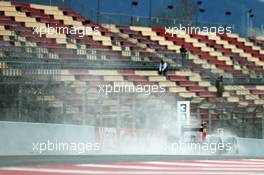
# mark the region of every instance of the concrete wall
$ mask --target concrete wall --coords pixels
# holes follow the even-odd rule
[[[239,154],[243,155],[258,156],[264,156],[264,139],[258,139],[242,138],[238,138],[239,152]]]
[[[164,137],[153,133],[149,133],[146,131],[136,132],[127,130],[117,131],[114,132],[106,128],[101,128],[101,129],[89,126],[68,125],[56,124],[25,123],[16,122],[0,122],[0,155],[38,155],[42,154],[46,155],[85,154],[132,154],[162,154],[165,152],[160,152],[162,143],[165,143],[163,139],[154,139]],[[239,153],[240,155],[257,156],[264,156],[264,139],[254,139],[238,138]],[[140,138],[145,138],[142,140],[147,140],[148,144],[140,143]],[[155,146],[151,152],[149,151],[151,146]],[[145,145],[148,149],[143,149]],[[118,136],[114,135],[118,133],[120,134]],[[59,145],[62,143],[68,145]],[[150,138],[152,140],[146,139],[146,138]],[[119,147],[121,143],[123,146]],[[148,136],[145,134],[151,134]]]
[[[51,124],[30,123],[6,122],[0,122],[0,155],[18,155],[39,154],[39,150],[33,150],[33,144],[37,145],[37,143],[45,143],[49,141],[55,143],[61,142],[72,143],[72,142],[77,143],[95,143],[95,131],[94,127],[86,126],[69,125]],[[75,154],[75,151],[66,151],[62,149],[59,151],[55,151],[55,147],[49,151],[44,151],[40,154],[64,154],[67,152],[69,154]],[[42,144],[42,148],[44,148],[44,144]],[[50,143],[50,149],[52,146]],[[75,150],[74,148],[70,150]]]

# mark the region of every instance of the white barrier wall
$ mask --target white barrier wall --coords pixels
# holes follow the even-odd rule
[[[257,156],[264,156],[264,139],[259,139],[243,138],[238,138],[239,152],[240,155],[244,155]]]
[[[20,155],[45,154],[75,154],[82,151],[83,143],[85,143],[87,147],[87,153],[92,152],[93,147],[95,143],[95,131],[94,127],[88,126],[69,125],[53,124],[30,123],[12,122],[0,122],[0,155]],[[74,143],[77,145],[72,145],[69,143]],[[55,146],[57,142],[57,149]],[[42,147],[40,153],[40,146]],[[74,146],[79,147],[75,149]],[[47,148],[49,143],[49,149]],[[62,144],[58,145],[60,143],[64,143]]]
[[[163,150],[166,143],[166,136],[155,131],[108,128],[97,128],[90,126],[69,125],[57,124],[24,123],[18,122],[0,122],[0,155],[38,155],[42,154],[46,155],[85,154],[168,154]],[[256,156],[264,156],[264,139],[256,139],[238,138],[239,155]]]

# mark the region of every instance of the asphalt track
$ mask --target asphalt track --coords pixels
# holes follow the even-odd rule
[[[39,156],[38,154],[33,156],[0,156],[0,167],[14,166],[35,165],[52,165],[75,164],[84,164],[95,163],[118,162],[131,162],[154,161],[173,161],[196,160],[228,160],[233,159],[231,160],[238,159],[264,159],[264,157],[252,156],[237,156],[229,155],[231,156],[221,155],[214,155],[210,156],[204,155],[43,155]]]
[[[112,155],[68,156],[34,156],[0,156],[0,175],[264,175],[264,158],[248,156],[244,157],[240,156],[222,156],[218,155],[212,156],[176,155]]]

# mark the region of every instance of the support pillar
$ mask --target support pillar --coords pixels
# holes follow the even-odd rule
[[[22,111],[22,88],[20,84],[19,83],[18,97],[18,121],[21,121],[22,117],[21,113],[22,113],[21,109]]]
[[[121,98],[119,93],[118,96],[118,107],[119,105],[117,114],[118,116],[116,118],[116,128],[121,128],[121,113],[120,108],[122,104],[121,103]]]
[[[223,122],[224,116],[224,112],[222,108],[220,116],[220,127],[223,128],[224,124],[224,120]]]
[[[246,134],[245,131],[246,133],[246,129],[245,118],[244,113],[242,113],[242,137],[245,137],[246,135]]]
[[[87,97],[86,93],[86,89],[84,89],[82,97],[82,124],[85,125],[86,123],[86,95]]]
[[[135,97],[135,93],[133,96],[132,103],[132,127],[133,129],[136,128],[136,119],[137,121],[136,114],[136,108],[135,104],[136,106],[135,99],[136,101]]]
[[[213,110],[209,109],[208,122],[208,130],[210,134],[212,131],[212,111]]]
[[[197,110],[196,114],[197,112],[197,117],[196,115],[197,119],[199,119],[201,121],[200,111],[200,107],[198,106]]]

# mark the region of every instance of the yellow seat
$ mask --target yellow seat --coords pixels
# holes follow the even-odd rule
[[[159,82],[159,86],[164,87],[175,87],[176,85],[176,83],[175,82],[167,81],[162,81],[164,82]]]
[[[89,70],[89,72],[88,70],[89,74],[94,75],[119,75],[119,73],[115,70]]]
[[[169,88],[169,92],[177,93],[182,92],[186,92],[187,91],[185,87],[181,87],[177,86],[178,87],[171,87]]]
[[[11,12],[16,12],[16,11],[15,7],[9,6],[0,6],[0,10],[2,11]]]
[[[187,92],[180,92],[179,95],[180,96],[184,98],[189,98],[196,97],[196,94],[195,93]]]
[[[135,71],[135,74],[138,75],[152,76],[158,76],[158,72],[156,71]]]
[[[123,81],[124,80],[123,76],[118,75],[116,76],[112,76],[106,75],[108,76],[104,76],[104,80],[107,81]]]
[[[149,76],[149,81],[153,81],[157,82],[162,81],[167,81],[165,77],[163,76]]]

